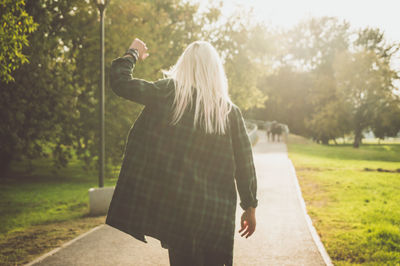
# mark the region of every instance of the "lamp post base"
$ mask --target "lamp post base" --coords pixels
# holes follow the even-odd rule
[[[93,216],[96,215],[102,215],[107,214],[108,210],[114,191],[114,187],[103,187],[99,188],[90,188],[88,192],[89,192],[89,204],[90,210],[89,214]]]

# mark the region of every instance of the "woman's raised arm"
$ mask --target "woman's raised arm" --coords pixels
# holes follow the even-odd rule
[[[144,105],[148,105],[154,103],[157,97],[161,96],[162,91],[157,82],[151,82],[143,79],[133,78],[132,73],[136,64],[138,59],[144,60],[148,55],[146,45],[138,39],[135,39],[129,48],[136,49],[139,53],[135,56],[127,55],[114,59],[111,64],[110,75],[110,86],[114,93],[121,97]]]

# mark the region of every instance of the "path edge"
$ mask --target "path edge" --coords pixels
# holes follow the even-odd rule
[[[99,225],[80,235],[79,235],[71,240],[52,250],[39,257],[28,263],[23,265],[24,266],[31,266],[35,264],[40,262],[46,258],[54,254],[60,250],[70,245],[80,239],[97,230],[104,226],[106,224],[101,224]]]
[[[307,212],[306,205],[303,197],[302,194],[297,176],[294,166],[290,158],[288,158],[290,162],[290,170],[292,171],[293,175],[292,175],[295,180],[295,184],[297,193],[296,193],[299,199],[301,207],[302,207],[303,213],[306,220],[308,229],[311,234],[315,244],[317,246],[318,250],[327,266],[333,266],[333,265],[332,261],[323,244],[314,226],[310,217]]]

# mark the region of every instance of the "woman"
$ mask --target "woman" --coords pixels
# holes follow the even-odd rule
[[[144,60],[148,55],[146,46],[140,39],[135,39],[123,57],[116,58],[112,61],[110,73],[110,84],[113,91],[120,96],[145,106],[143,110],[128,133],[123,160],[119,176],[106,218],[106,224],[125,232],[146,243],[145,235],[159,239],[163,247],[168,248],[171,265],[232,265],[236,203],[236,184],[244,212],[242,216],[240,233],[247,238],[254,233],[256,222],[255,217],[257,181],[251,146],[240,109],[229,100],[227,81],[219,55],[210,43],[203,41],[196,41],[189,45],[172,68],[164,73],[167,77],[154,82],[133,78],[132,72],[138,60]]]

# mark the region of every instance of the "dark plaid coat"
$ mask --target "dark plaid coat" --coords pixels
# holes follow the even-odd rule
[[[164,247],[171,246],[178,248],[192,248],[197,251],[207,247],[226,254],[227,265],[232,263],[236,203],[237,197],[235,183],[241,200],[240,205],[243,209],[257,206],[256,192],[257,185],[251,145],[240,109],[235,104],[229,115],[229,126],[226,135],[205,134],[202,128],[193,129],[194,108],[188,109],[177,125],[172,126],[168,124],[171,118],[174,93],[174,84],[172,80],[166,79],[151,82],[131,77],[136,60],[132,57],[119,57],[112,61],[110,73],[110,84],[113,91],[118,95],[129,100],[146,105],[129,131],[119,176],[106,218],[106,224],[125,232],[146,243],[145,235],[159,239]]]

